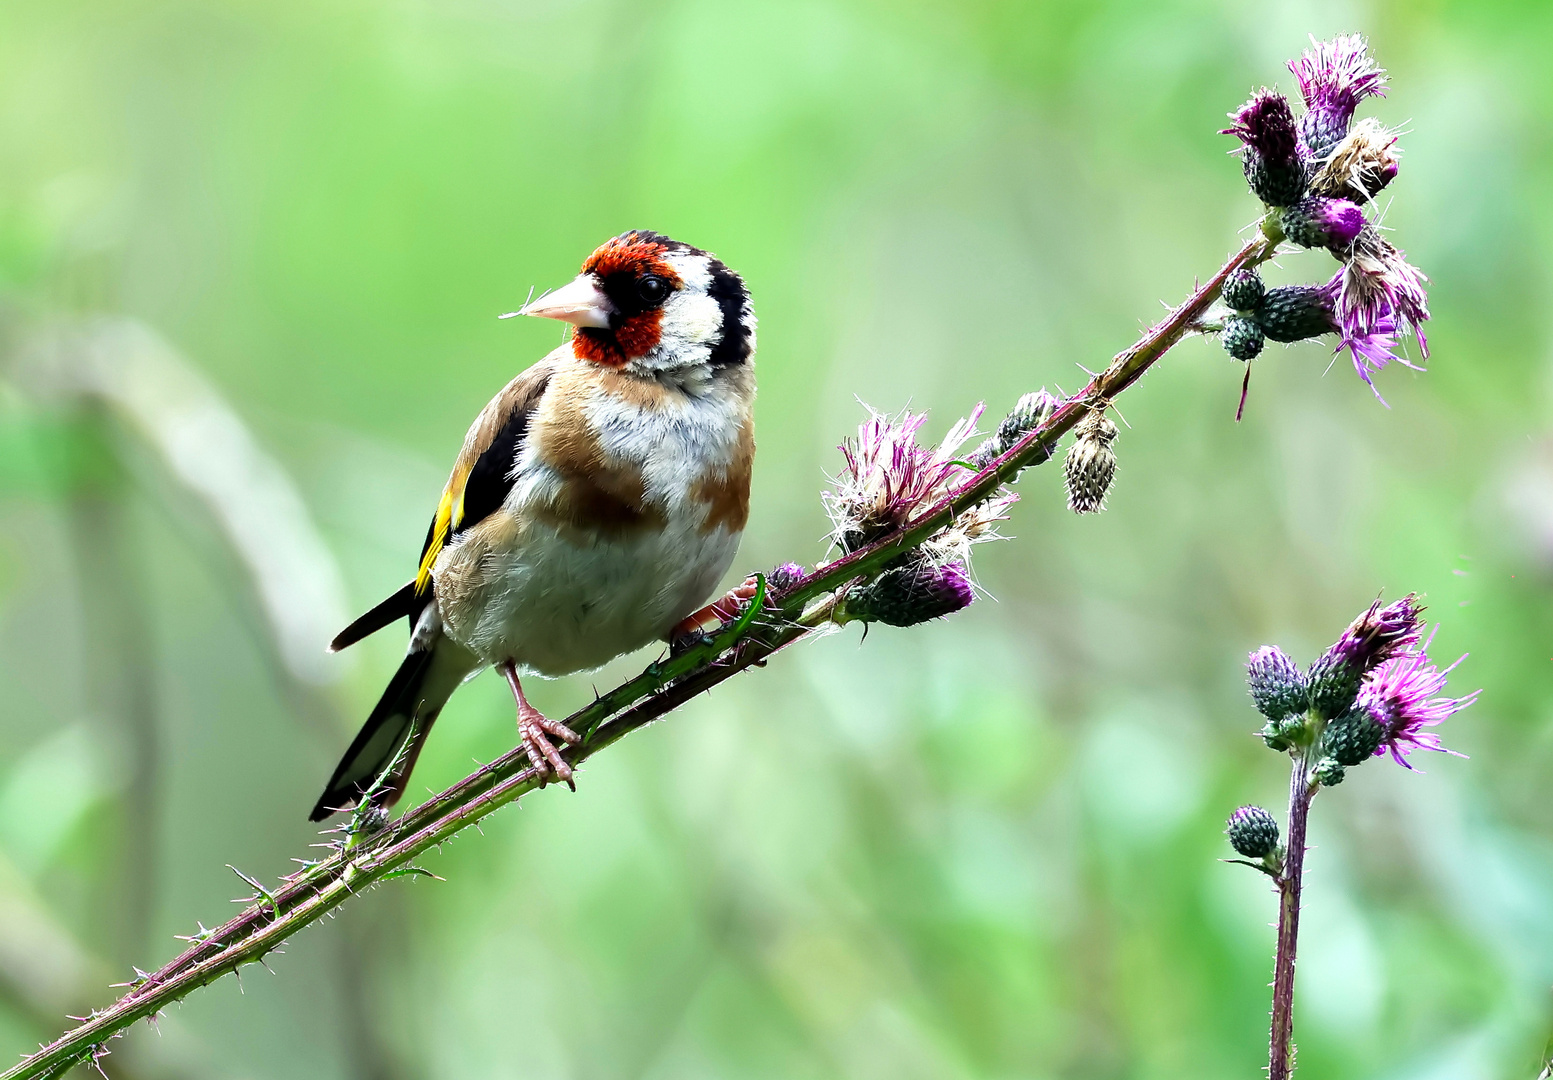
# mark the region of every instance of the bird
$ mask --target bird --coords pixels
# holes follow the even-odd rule
[[[433,723],[456,687],[489,667],[502,674],[515,700],[519,740],[542,783],[557,779],[575,788],[572,769],[555,743],[577,743],[578,734],[529,705],[520,680],[532,676],[552,678],[590,670],[655,641],[675,642],[753,591],[748,582],[715,604],[702,608],[733,561],[748,518],[754,443],[756,316],[744,280],[711,253],[652,231],[632,230],[606,241],[586,259],[577,278],[510,313],[570,323],[569,340],[514,378],[492,398],[469,427],[428,530],[414,578],[348,626],[329,646],[337,652],[404,617],[411,630],[405,657],[334,771],[309,817],[315,822],[366,802],[385,811],[401,797]]]

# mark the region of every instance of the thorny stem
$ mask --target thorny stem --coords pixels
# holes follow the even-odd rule
[[[1274,980],[1270,1042],[1269,1080],[1288,1080],[1294,1071],[1293,1016],[1293,996],[1304,855],[1308,814],[1317,786],[1313,780],[1313,764],[1308,751],[1295,756],[1291,774],[1286,853],[1277,883],[1280,895],[1280,907]]]
[[[615,741],[830,623],[835,591],[855,579],[870,577],[896,556],[925,542],[961,513],[992,496],[1025,467],[1050,459],[1058,440],[1092,409],[1105,407],[1187,334],[1219,295],[1224,279],[1234,270],[1258,265],[1272,256],[1279,238],[1259,232],[1212,277],[1040,425],[998,458],[896,532],[816,570],[787,589],[751,606],[740,619],[705,643],[648,668],[564,721],[583,738],[565,754],[574,767]],[[133,985],[122,998],[0,1076],[0,1080],[26,1080],[59,1074],[131,1025],[247,963],[258,961],[302,928],[322,918],[362,890],[387,878],[413,872],[412,860],[540,784],[523,750],[518,746],[375,833],[359,833],[327,858],[290,876],[266,896],[257,896],[240,915],[205,935],[161,969]]]

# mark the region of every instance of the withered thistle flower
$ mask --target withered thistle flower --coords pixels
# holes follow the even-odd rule
[[[1311,667],[1307,676],[1310,694],[1310,707],[1321,716],[1331,718],[1341,715],[1353,705],[1365,676],[1375,668],[1400,655],[1417,643],[1422,629],[1421,608],[1414,593],[1384,607],[1378,600],[1352,622],[1340,637]]]
[[[954,455],[961,445],[974,433],[975,423],[983,411],[979,404],[970,417],[957,422],[936,449],[919,446],[915,435],[927,416],[906,411],[892,419],[871,409],[869,419],[860,426],[857,440],[845,440],[840,448],[847,464],[825,499],[834,527],[833,537],[844,552],[850,552],[892,532],[972,474]]]
[[[1310,179],[1309,190],[1313,195],[1371,200],[1398,175],[1400,163],[1396,144],[1398,136],[1373,117],[1367,117],[1357,123]]]
[[[1345,335],[1368,336],[1381,331],[1379,327],[1389,322],[1393,333],[1415,332],[1423,358],[1429,357],[1428,343],[1421,324],[1431,317],[1427,307],[1426,276],[1406,260],[1405,253],[1390,243],[1372,226],[1366,225],[1358,235],[1346,257],[1336,293],[1337,319]]]
[[[1117,427],[1101,409],[1093,411],[1074,427],[1075,439],[1065,459],[1065,473],[1069,509],[1078,514],[1098,513],[1103,507],[1104,499],[1114,478],[1117,466],[1113,445],[1118,433]]]

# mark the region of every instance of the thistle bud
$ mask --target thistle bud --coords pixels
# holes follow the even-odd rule
[[[1046,421],[1062,402],[1043,389],[1022,396],[1013,409],[1000,423],[996,431],[975,450],[968,460],[979,471],[1003,454],[1027,434]],[[1042,457],[1032,461],[1031,464],[1039,464],[1046,459]]]
[[[1311,709],[1323,716],[1334,716],[1343,713],[1354,703],[1363,674],[1362,668],[1329,654],[1321,656],[1312,666],[1308,674]]]
[[[1283,96],[1264,89],[1234,113],[1230,114],[1233,124],[1221,133],[1234,135],[1244,143],[1243,169],[1248,183],[1254,194],[1269,206],[1292,206],[1305,192],[1306,168],[1299,154],[1296,124],[1289,102]]]
[[[1226,831],[1229,841],[1236,852],[1248,859],[1259,860],[1264,859],[1276,853],[1279,843],[1279,826],[1269,811],[1257,806],[1249,805],[1238,808],[1228,819]]]
[[[1268,645],[1261,648],[1250,655],[1247,665],[1247,681],[1253,703],[1259,712],[1274,723],[1304,713],[1308,702],[1308,693],[1305,679],[1298,666],[1289,656],[1275,646]]]
[[[788,562],[780,565],[771,570],[767,575],[767,585],[770,590],[777,591],[785,590],[795,584],[805,576],[807,572],[801,564]]]
[[[1317,765],[1314,771],[1314,779],[1321,787],[1334,787],[1343,781],[1345,774],[1345,767],[1331,758],[1323,758]]]
[[[1354,203],[1345,198],[1311,196],[1282,211],[1279,220],[1287,239],[1305,248],[1325,248],[1338,253],[1347,252],[1362,230],[1365,222],[1362,210]]]
[[[1239,269],[1228,275],[1222,288],[1221,297],[1228,307],[1239,312],[1251,312],[1256,308],[1265,292],[1265,287],[1259,275],[1252,269]]]
[[[1264,331],[1254,319],[1240,316],[1232,316],[1227,319],[1220,340],[1225,351],[1236,360],[1248,361],[1254,359],[1262,351],[1265,341]]]
[[[969,606],[974,601],[974,592],[963,564],[953,562],[940,565],[916,553],[907,557],[907,561],[884,571],[872,582],[847,594],[837,611],[836,621],[842,623],[852,621],[879,622],[898,627],[907,627],[945,616]]]
[[[1329,722],[1324,732],[1322,745],[1326,755],[1341,766],[1353,767],[1361,764],[1375,753],[1385,736],[1385,729],[1361,704]]]
[[[1329,293],[1322,286],[1290,285],[1267,290],[1253,315],[1266,336],[1275,341],[1287,343],[1303,340],[1333,332],[1335,325],[1333,314],[1333,302]]]
[[[1069,509],[1078,514],[1099,513],[1118,466],[1112,445],[1118,433],[1116,425],[1099,410],[1095,410],[1076,425],[1074,442],[1064,460]]]

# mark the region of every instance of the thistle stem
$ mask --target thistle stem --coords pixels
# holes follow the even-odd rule
[[[1292,1040],[1294,983],[1304,855],[1308,815],[1317,786],[1313,781],[1313,764],[1307,751],[1296,755],[1291,774],[1286,851],[1281,872],[1277,880],[1280,896],[1280,906],[1273,990],[1269,1069],[1269,1080],[1288,1080],[1294,1070],[1294,1045]]]
[[[819,569],[759,604],[710,641],[648,668],[564,721],[583,738],[563,755],[574,767],[624,736],[829,624],[836,590],[856,579],[870,577],[901,553],[921,545],[966,510],[988,499],[1028,466],[1049,460],[1061,435],[1130,386],[1190,331],[1219,295],[1224,279],[1236,269],[1256,266],[1272,256],[1278,241],[1260,232],[1214,275],[1047,419],[983,469],[897,531]],[[374,833],[359,833],[325,860],[301,869],[265,895],[253,897],[242,914],[197,939],[175,959],[129,989],[118,1001],[0,1075],[0,1080],[35,1080],[85,1059],[141,1017],[151,1017],[196,989],[263,957],[302,928],[317,921],[372,884],[412,871],[414,858],[539,786],[539,778],[519,746]]]

